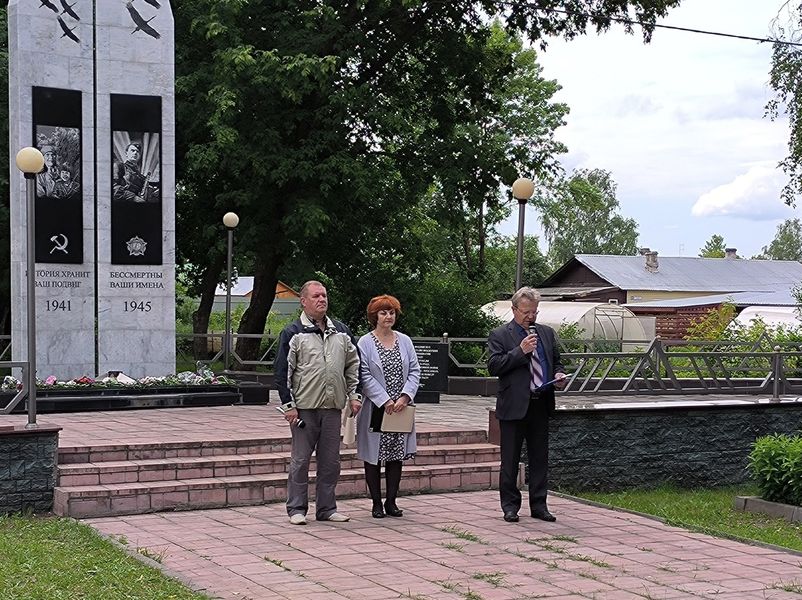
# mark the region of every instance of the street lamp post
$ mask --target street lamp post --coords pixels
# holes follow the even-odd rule
[[[237,226],[239,222],[239,218],[237,214],[233,212],[228,212],[223,217],[223,223],[227,230],[227,265],[226,296],[225,327],[224,350],[224,372],[229,370],[231,347],[231,299],[232,277],[233,237],[234,230]]]
[[[31,147],[27,147],[20,150],[16,156],[16,164],[18,168],[24,175],[26,182],[26,219],[27,241],[26,259],[27,321],[27,386],[28,420],[26,427],[32,429],[37,427],[36,417],[36,349],[35,312],[35,227],[34,212],[36,175],[44,168],[44,157],[38,149]]]
[[[512,192],[519,205],[519,212],[517,242],[516,271],[515,290],[520,289],[522,285],[523,263],[524,232],[525,214],[525,206],[534,193],[534,184],[532,180],[528,178],[519,178],[512,184]]]

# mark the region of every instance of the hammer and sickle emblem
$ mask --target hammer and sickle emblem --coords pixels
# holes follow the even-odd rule
[[[67,247],[69,242],[67,236],[63,234],[58,234],[51,237],[49,241],[54,242],[55,246],[51,249],[50,254],[57,250],[64,252],[66,254],[68,254]],[[63,238],[63,242],[59,242],[59,238]]]

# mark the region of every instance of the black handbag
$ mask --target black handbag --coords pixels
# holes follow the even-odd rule
[[[384,413],[384,409],[375,405],[376,404],[371,403],[371,407],[372,411],[370,423],[369,427],[369,431],[372,432],[381,433],[381,427]]]

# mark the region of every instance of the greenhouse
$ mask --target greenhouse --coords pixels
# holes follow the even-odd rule
[[[644,321],[627,308],[614,304],[583,302],[559,302],[541,301],[538,306],[537,322],[550,326],[557,331],[565,325],[574,325],[581,330],[580,337],[584,339],[595,339],[636,341],[641,342],[651,340],[654,334],[647,331],[649,321],[644,325]],[[512,307],[510,299],[486,304],[482,308],[486,313],[494,315],[506,322],[512,320]]]

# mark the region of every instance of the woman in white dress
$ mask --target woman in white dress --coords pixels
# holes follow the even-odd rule
[[[414,457],[416,450],[416,436],[414,426],[410,433],[382,433],[369,430],[373,411],[400,412],[408,405],[413,404],[420,380],[420,369],[414,347],[409,337],[393,329],[401,310],[400,302],[392,296],[382,295],[372,299],[367,306],[367,318],[373,328],[371,332],[361,337],[358,343],[361,363],[360,374],[363,395],[366,400],[357,417],[357,457],[364,461],[366,480],[373,504],[372,513],[373,518],[382,518],[386,515],[400,518],[404,512],[397,507],[396,500],[400,485],[403,461]],[[382,505],[380,471],[382,461],[385,465],[386,499]]]

